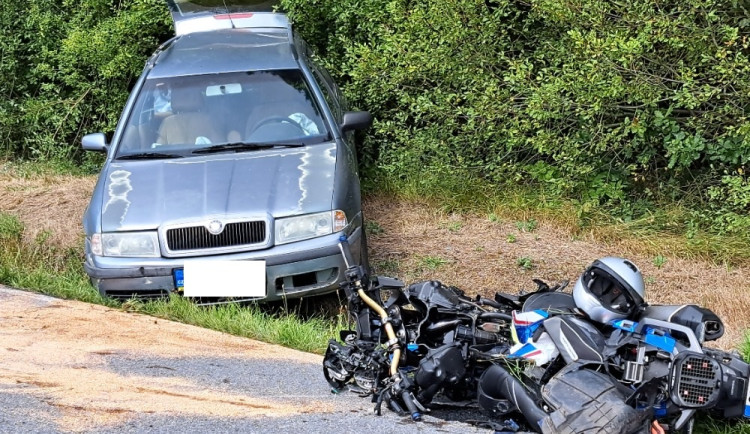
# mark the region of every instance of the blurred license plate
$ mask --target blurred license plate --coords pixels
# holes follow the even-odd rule
[[[265,261],[206,261],[196,260],[186,262],[183,269],[177,269],[173,271],[177,290],[184,289],[184,295],[188,297],[266,297],[266,282]]]

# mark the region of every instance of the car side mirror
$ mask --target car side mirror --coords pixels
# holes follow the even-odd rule
[[[81,141],[83,149],[88,151],[101,152],[106,153],[108,149],[108,145],[106,142],[106,136],[102,133],[93,133],[84,136]]]
[[[344,112],[342,122],[340,126],[342,132],[346,132],[352,130],[364,130],[368,128],[372,125],[373,120],[372,116],[369,112],[365,111],[359,111],[355,112]]]

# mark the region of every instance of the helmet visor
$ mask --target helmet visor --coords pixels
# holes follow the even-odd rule
[[[597,298],[603,307],[613,312],[629,315],[636,309],[639,304],[630,291],[616,279],[612,278],[607,272],[593,267],[586,275],[584,279],[584,283],[589,291]]]

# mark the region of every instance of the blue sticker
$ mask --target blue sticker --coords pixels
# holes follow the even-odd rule
[[[182,269],[175,269],[173,271],[175,282],[175,286],[177,290],[183,290],[184,288],[184,270]]]

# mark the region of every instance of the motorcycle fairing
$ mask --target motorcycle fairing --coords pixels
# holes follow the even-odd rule
[[[709,309],[699,307],[695,305],[657,305],[653,306],[648,306],[641,316],[669,322],[686,326],[693,330],[699,342],[715,340],[721,337],[724,333],[724,325],[720,318],[713,312]]]
[[[543,322],[543,326],[559,350],[562,356],[568,364],[581,360],[599,362],[603,362],[604,358],[602,352],[605,346],[604,338],[599,331],[588,323],[575,317],[562,315],[549,318]]]

